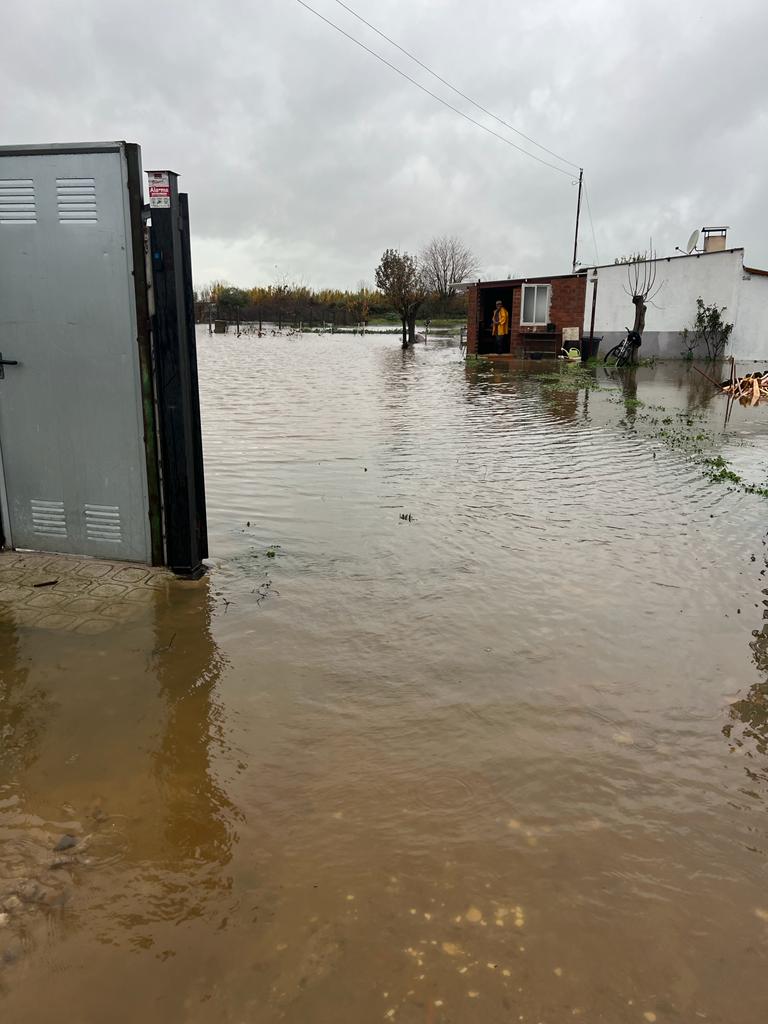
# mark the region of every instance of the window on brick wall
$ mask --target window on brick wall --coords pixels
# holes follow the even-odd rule
[[[550,285],[531,285],[525,284],[523,288],[522,302],[521,325],[535,326],[548,324],[550,298]]]

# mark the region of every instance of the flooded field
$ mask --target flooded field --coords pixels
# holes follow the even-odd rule
[[[766,556],[768,440],[768,408],[735,408],[724,431],[725,402],[697,374],[679,366],[643,368],[628,376],[534,364],[524,369],[464,363],[456,345],[437,342],[402,354],[396,337],[235,338],[199,335],[212,572],[200,583],[159,585],[140,613],[92,636],[46,628],[4,599],[0,561],[0,1018],[6,1024],[161,1024],[295,1024],[560,1022],[762,1024],[768,1005],[768,660]]]

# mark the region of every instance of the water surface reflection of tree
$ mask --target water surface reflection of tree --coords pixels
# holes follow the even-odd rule
[[[729,709],[729,721],[723,728],[723,734],[729,739],[732,749],[741,749],[745,756],[745,772],[752,781],[768,783],[768,626],[754,633],[750,645],[754,661],[763,678],[751,685],[745,697],[732,703]]]

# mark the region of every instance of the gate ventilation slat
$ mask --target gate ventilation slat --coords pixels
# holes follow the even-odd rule
[[[109,506],[86,504],[84,508],[86,524],[86,533],[89,540],[105,543],[111,543],[118,544],[122,542],[120,511],[118,506]]]
[[[58,218],[60,223],[79,224],[98,223],[98,211],[95,178],[57,178],[56,183]]]
[[[37,221],[34,183],[33,179],[0,179],[0,224],[36,223]]]
[[[67,537],[66,517],[63,502],[32,499],[30,503],[33,529],[35,533],[47,536]]]

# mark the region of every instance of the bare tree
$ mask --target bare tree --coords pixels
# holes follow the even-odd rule
[[[401,253],[393,249],[386,249],[375,272],[376,285],[400,317],[402,325],[402,346],[404,350],[414,342],[416,313],[426,297],[429,290],[423,271],[417,259],[406,253]]]
[[[479,263],[472,251],[458,237],[445,235],[432,239],[423,249],[420,258],[429,287],[443,303],[447,303],[456,293],[455,284],[472,276],[479,270]]]
[[[624,287],[625,292],[629,295],[635,308],[633,329],[641,338],[644,330],[647,305],[659,292],[664,282],[656,284],[657,274],[656,252],[652,247],[652,239],[649,250],[626,257],[622,257],[615,262],[626,264],[627,268],[627,283]]]

